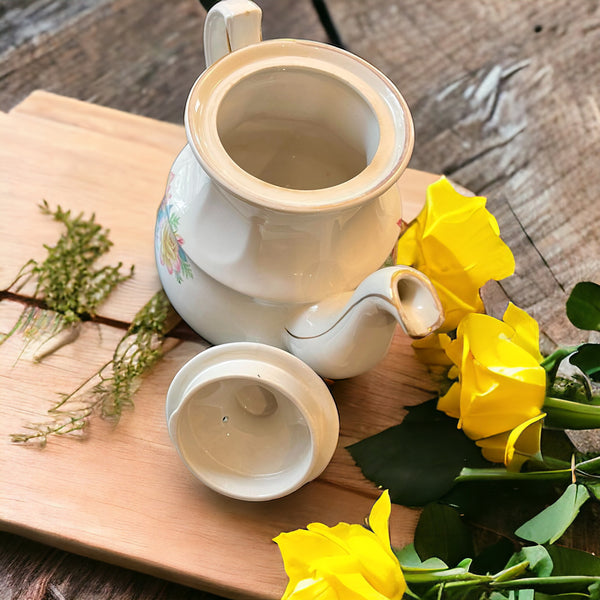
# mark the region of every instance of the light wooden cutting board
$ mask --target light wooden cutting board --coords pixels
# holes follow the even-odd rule
[[[189,474],[169,442],[164,415],[165,393],[174,374],[190,358],[207,346],[201,339],[178,344],[145,379],[135,398],[135,409],[125,413],[117,426],[94,418],[85,439],[52,439],[44,449],[14,445],[9,437],[29,422],[40,420],[59,392],[69,392],[108,360],[129,321],[160,286],[153,262],[153,223],[172,161],[185,143],[183,128],[37,91],[9,113],[0,115],[0,291],[7,288],[28,258],[44,259],[44,244],[54,245],[62,227],[40,212],[37,205],[44,199],[52,206],[95,215],[98,223],[108,228],[114,245],[107,260],[135,266],[135,276],[118,288],[98,312],[104,323],[86,322],[79,340],[36,364],[23,349],[23,339],[15,335],[0,347],[0,528],[69,550],[234,598],[279,598],[287,581],[273,536],[318,521],[331,525],[341,521],[362,523],[378,493],[353,463],[344,446],[401,421],[404,406],[414,405],[430,397],[434,387],[423,367],[414,358],[408,340],[398,334],[388,357],[374,370],[362,376],[334,384],[332,391],[340,411],[341,435],[334,459],[320,478],[288,497],[264,503],[248,503],[225,498],[207,489]],[[401,181],[407,221],[415,215],[424,202],[426,186],[438,177],[409,169]],[[394,505],[391,522],[392,540],[397,547],[411,541],[418,512]],[[28,300],[26,287],[21,298],[0,300],[0,331],[7,332]]]

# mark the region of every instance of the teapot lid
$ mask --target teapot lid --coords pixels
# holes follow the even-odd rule
[[[338,444],[339,422],[336,406],[325,383],[301,360],[283,350],[260,343],[238,342],[215,346],[200,353],[183,366],[174,378],[167,392],[166,410],[169,435],[185,465],[203,483],[224,495],[245,500],[267,500],[288,494],[315,478],[326,468]]]

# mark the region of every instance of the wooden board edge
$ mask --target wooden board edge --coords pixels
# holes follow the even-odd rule
[[[72,539],[68,537],[50,534],[41,529],[37,529],[20,524],[14,524],[0,518],[0,531],[25,538],[32,541],[66,552],[111,565],[118,568],[126,569],[157,578],[204,592],[226,597],[232,600],[265,600],[264,596],[246,593],[242,590],[219,586],[209,581],[202,580],[184,571],[177,571],[164,567],[160,564],[135,558],[126,554],[104,549]]]
[[[106,134],[119,139],[124,139],[153,146],[163,150],[171,145],[180,137],[182,148],[186,141],[183,126],[161,121],[140,115],[124,112],[113,108],[101,106],[85,101],[56,94],[42,90],[35,90],[20,103],[12,108],[8,114],[25,114],[79,127],[93,131]]]

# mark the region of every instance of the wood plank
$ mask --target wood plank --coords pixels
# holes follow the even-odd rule
[[[96,417],[83,440],[53,439],[42,452],[10,443],[9,434],[20,431],[26,423],[39,421],[58,393],[71,391],[108,360],[124,329],[87,321],[78,340],[38,363],[31,362],[35,343],[23,350],[23,338],[17,334],[0,347],[0,524],[2,529],[73,551],[206,590],[241,598],[277,598],[286,583],[278,552],[271,539],[280,532],[303,527],[310,522],[362,522],[379,491],[361,475],[344,446],[402,420],[403,408],[427,399],[433,390],[424,367],[415,360],[407,337],[396,335],[390,354],[380,366],[365,376],[335,384],[331,390],[339,406],[341,426],[339,443],[332,462],[320,478],[289,497],[266,503],[246,503],[224,498],[202,486],[187,472],[169,441],[164,416],[165,391],[178,368],[207,345],[199,339],[179,344],[149,375],[135,397],[135,410],[124,415],[116,427]],[[155,210],[162,194],[163,177],[181,144],[182,128],[38,92],[10,113],[0,115],[0,207],[5,218],[0,225],[0,250],[6,258],[0,268],[2,286],[11,281],[26,257],[43,258],[42,244],[55,242],[60,228],[35,208],[41,198],[77,212],[96,213],[98,222],[110,228],[114,245],[107,260],[136,264],[136,275],[102,306],[99,314],[125,325],[159,286],[155,271],[152,245]],[[438,176],[411,170],[403,177],[401,188],[406,207],[405,219],[413,218],[424,202],[426,185]],[[392,539],[399,547],[410,541],[419,511],[393,506]],[[19,302],[4,300],[0,305],[0,331],[8,331],[28,299]],[[155,130],[167,140],[164,147],[149,142]],[[27,223],[27,237],[14,224]]]
[[[57,3],[50,0],[36,0],[32,2],[11,2],[8,10],[0,12],[0,110],[7,111],[37,88],[177,124],[181,123],[186,96],[194,81],[204,68],[202,34],[205,12],[196,0],[86,0],[74,3]],[[264,12],[263,29],[266,38],[285,37],[305,38],[326,41],[326,36],[310,1],[295,2],[292,11],[289,4],[280,0],[259,0]]]
[[[371,493],[353,493],[344,486],[355,474],[346,472],[335,487],[327,483],[327,476],[286,498],[266,503],[247,503],[224,498],[201,485],[186,470],[169,442],[164,415],[164,400],[167,387],[178,368],[205,346],[187,341],[170,352],[145,380],[135,399],[135,410],[124,414],[118,426],[94,418],[88,436],[81,440],[53,439],[43,451],[11,444],[7,434],[19,431],[26,422],[39,420],[45,407],[56,398],[54,392],[69,391],[108,360],[123,331],[87,322],[77,343],[65,347],[41,363],[33,365],[26,355],[16,362],[23,341],[14,336],[0,350],[0,446],[0,519],[2,528],[76,552],[233,597],[280,597],[285,580],[276,546],[270,540],[281,531],[296,529],[316,520],[332,524],[339,520],[362,522],[376,493],[371,485]],[[394,506],[393,540],[400,545],[410,540],[418,512]],[[0,327],[5,330],[22,305],[5,301],[0,304]],[[370,412],[371,406],[363,401],[361,410]]]
[[[135,267],[135,277],[119,286],[102,308],[102,316],[128,322],[160,286],[153,259],[153,231],[156,212],[173,158],[181,147],[178,134],[171,139],[171,147],[159,148],[22,113],[16,113],[0,119],[0,212],[4,217],[0,225],[0,248],[5,259],[0,267],[0,288],[6,289],[16,277],[21,267],[28,259],[43,260],[46,254],[42,244],[54,244],[61,233],[61,227],[37,208],[44,198],[53,209],[59,205],[76,213],[82,212],[89,217],[94,212],[98,222],[109,229],[114,246],[105,262],[123,262],[125,273],[133,263]]]
[[[565,318],[564,303],[572,287],[580,280],[600,281],[600,199],[597,192],[597,158],[600,153],[600,64],[591,48],[600,47],[600,6],[582,2],[532,0],[525,5],[517,0],[502,0],[479,3],[457,0],[442,3],[428,0],[417,3],[403,0],[397,2],[328,0],[328,5],[348,47],[384,71],[406,96],[415,121],[416,141],[411,167],[445,174],[475,193],[488,196],[488,206],[499,221],[502,235],[517,257],[516,274],[501,283],[506,296],[539,320],[546,352],[557,346],[588,340],[590,334],[574,329]]]
[[[176,153],[187,143],[183,126],[160,121],[139,115],[135,115],[62,96],[41,90],[36,90],[11,110],[11,114],[24,114],[78,127],[107,135],[112,138],[127,140],[156,148],[163,152]]]

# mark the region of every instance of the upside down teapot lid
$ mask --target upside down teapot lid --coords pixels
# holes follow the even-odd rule
[[[319,475],[328,464],[337,446],[339,422],[336,406],[323,380],[299,359],[284,351],[264,344],[242,342],[218,345],[202,352],[185,364],[173,379],[167,394],[166,411],[169,434],[185,465],[204,484],[225,495],[244,500],[268,500],[289,494]]]

